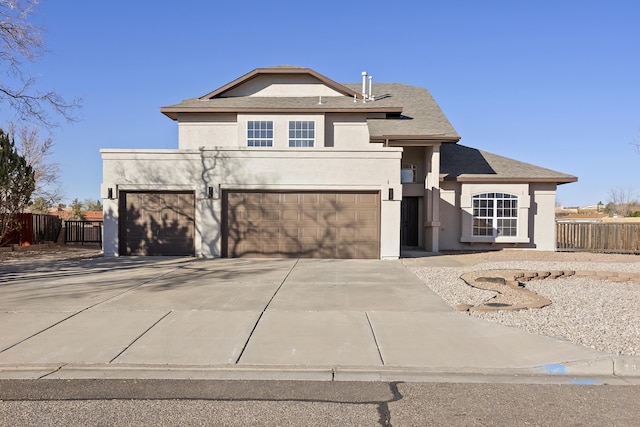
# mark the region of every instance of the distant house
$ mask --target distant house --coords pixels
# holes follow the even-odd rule
[[[63,220],[69,220],[73,219],[73,210],[70,208],[55,208],[50,210],[49,215],[57,216]],[[103,221],[103,211],[84,211],[85,221]]]
[[[460,138],[426,88],[397,84],[374,83],[363,73],[361,84],[340,84],[308,68],[286,66],[257,69],[204,95],[161,108],[161,112],[178,124],[178,149],[102,149],[105,255],[187,255],[207,257],[244,257],[399,258],[401,247],[416,247],[431,251],[514,247],[549,250],[555,249],[554,207],[557,185],[577,181],[576,177],[457,144]]]

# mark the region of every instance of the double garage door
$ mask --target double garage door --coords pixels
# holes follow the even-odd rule
[[[379,258],[380,246],[380,192],[302,192],[224,191],[223,196],[222,227],[222,255],[228,257],[295,257],[318,258]],[[195,198],[193,192],[127,192],[120,195],[120,255],[160,255],[191,256],[195,255]]]
[[[226,191],[223,196],[224,227],[223,242],[223,256],[234,257],[294,257],[317,258],[379,258],[380,234],[380,192],[268,192]]]

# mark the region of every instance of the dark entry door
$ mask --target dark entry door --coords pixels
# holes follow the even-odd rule
[[[418,246],[418,203],[419,197],[403,197],[401,205],[401,246]]]

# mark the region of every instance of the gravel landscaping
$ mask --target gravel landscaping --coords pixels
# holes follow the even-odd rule
[[[552,305],[539,309],[460,312],[466,315],[521,328],[529,332],[563,339],[614,355],[640,355],[640,282],[616,282],[595,277],[570,276],[553,279],[532,280],[524,283],[525,288],[551,300]],[[430,267],[420,266],[420,259],[403,259],[404,263],[435,292],[453,307],[463,304],[476,306],[494,297],[497,293],[471,287],[459,277],[465,273],[479,271],[502,270],[564,270],[630,273],[640,273],[640,256],[579,253],[563,253],[514,250],[497,252],[453,255],[449,257],[467,265],[459,267]]]

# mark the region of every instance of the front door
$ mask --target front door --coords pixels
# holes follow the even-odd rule
[[[409,246],[418,247],[418,218],[419,212],[418,205],[419,197],[403,197],[401,205],[401,246]]]

